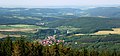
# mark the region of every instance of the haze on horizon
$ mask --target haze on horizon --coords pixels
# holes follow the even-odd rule
[[[61,7],[59,6],[68,7],[81,6],[120,6],[120,0],[0,0],[0,7],[51,7],[49,6],[54,7],[54,6],[57,7]]]

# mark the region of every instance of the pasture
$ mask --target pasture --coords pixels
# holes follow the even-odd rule
[[[37,32],[37,29],[45,28],[44,27],[33,25],[26,25],[22,24],[18,24],[16,25],[0,25],[0,34],[0,38],[5,37],[8,35],[6,35],[1,33],[2,32],[7,32],[5,33],[10,32],[22,32],[29,33],[33,33]],[[22,34],[18,34],[16,35],[9,35],[9,36],[14,37],[20,37],[21,35]]]

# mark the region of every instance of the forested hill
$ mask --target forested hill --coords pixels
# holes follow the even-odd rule
[[[53,21],[66,18],[74,18],[79,17],[74,15],[79,15],[79,14],[81,10],[80,9],[66,8],[0,8],[0,24],[34,24],[39,23],[43,22],[41,23],[45,22],[44,23]],[[69,16],[70,15],[72,16]]]
[[[44,25],[50,27],[55,27],[53,28],[60,26],[72,26],[76,28],[80,28],[85,30],[85,33],[87,31],[91,32],[95,31],[99,29],[107,29],[120,27],[120,16],[119,18],[120,12],[120,8],[118,7],[97,7],[99,8],[87,9],[89,10],[84,10],[73,8],[0,8],[0,24],[36,24],[34,25],[44,23]],[[80,30],[83,32],[84,32],[84,31]]]
[[[85,33],[87,31],[91,31],[89,32],[95,31],[99,29],[107,29],[120,27],[120,19],[118,18],[107,18],[93,17],[79,17],[81,18],[73,19],[69,19],[56,21],[48,24],[47,26],[51,27],[55,28],[53,27],[66,26],[71,26],[77,28],[81,28],[85,30]],[[84,32],[84,31],[80,30],[83,32]]]
[[[99,7],[95,8],[89,9],[85,11],[87,13],[91,16],[97,16],[110,17],[120,17],[120,7]]]
[[[83,11],[81,9],[71,8],[0,8],[0,13],[1,11],[0,15],[5,15],[3,16],[8,15],[16,15],[29,16],[54,16],[63,15],[67,13],[71,13],[76,14],[77,12],[77,14],[81,11]]]
[[[78,8],[0,8],[0,24],[31,24],[42,23],[40,22],[44,23],[58,20],[63,19],[67,19],[65,20],[69,19],[72,19],[73,21],[77,20],[74,18],[85,17],[102,17],[107,18],[105,17],[109,18],[113,17],[111,18],[120,18],[120,8],[118,7],[97,7],[99,8],[94,8],[86,10],[82,10]],[[114,21],[117,19],[113,20]],[[99,18],[98,20],[100,20]],[[73,20],[74,19],[76,20]]]

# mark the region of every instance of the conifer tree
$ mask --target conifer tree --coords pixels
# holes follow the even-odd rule
[[[11,56],[12,54],[12,40],[9,38],[11,37],[7,37],[4,42],[5,54],[6,55]]]
[[[13,44],[13,49],[12,56],[21,56],[21,51],[19,46],[18,43],[14,43],[16,44]]]

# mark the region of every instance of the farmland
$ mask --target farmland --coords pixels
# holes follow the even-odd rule
[[[16,33],[20,32],[23,33],[21,32],[26,33],[33,33],[37,32],[37,29],[46,29],[46,27],[37,26],[33,25],[27,25],[20,24],[16,25],[0,25],[0,37],[5,37],[9,35],[9,36],[14,37],[21,37],[21,34],[13,34],[11,35],[12,32],[16,32]],[[10,32],[11,32],[11,33],[10,34]],[[25,36],[26,36],[26,35],[25,34]]]
[[[113,31],[99,31],[93,34],[99,35],[108,34],[120,34],[120,28],[112,28]]]
[[[33,51],[35,51],[39,48],[36,47],[36,45],[39,45],[41,41],[45,41],[42,43],[53,43],[53,45],[56,45],[52,42],[47,40],[51,38],[51,35],[53,38],[55,43],[57,41],[55,40],[64,40],[64,43],[60,43],[64,46],[68,47],[68,50],[70,46],[73,49],[77,49],[80,51],[82,51],[78,49],[85,48],[91,50],[92,48],[98,51],[107,50],[109,51],[114,50],[119,51],[120,49],[120,16],[119,18],[120,13],[117,12],[119,12],[119,8],[115,8],[111,9],[111,7],[106,9],[101,7],[97,9],[87,10],[83,10],[75,8],[0,8],[0,43],[2,43],[0,47],[0,48],[3,47],[3,51],[6,49],[6,54],[7,52],[6,45],[9,45],[5,43],[9,43],[11,45],[9,42],[16,44],[11,48],[15,48],[17,42],[20,43],[17,45],[19,45],[15,50],[19,51],[17,50],[22,47],[22,48],[26,47],[25,50],[30,47],[28,50],[28,54],[30,49],[32,50],[35,49],[37,49]],[[99,13],[98,14],[100,8],[105,10],[102,10],[102,13]],[[36,41],[35,47],[31,47]],[[55,47],[55,51],[56,49],[58,47]],[[28,48],[26,45],[27,44],[28,44]],[[45,52],[47,49],[46,50],[43,48]],[[49,47],[49,45],[45,47]],[[0,52],[5,53],[1,51]],[[97,11],[94,10],[99,10]],[[89,11],[94,11],[92,12]],[[30,44],[31,42],[31,45],[29,45]],[[23,48],[22,50],[24,50]],[[52,50],[51,48],[50,50]],[[116,13],[113,13],[114,12]],[[97,14],[94,14],[95,13]],[[114,16],[111,16],[112,15]],[[9,41],[8,40],[9,38]],[[51,46],[52,48],[52,45]],[[9,49],[9,46],[8,47]]]

